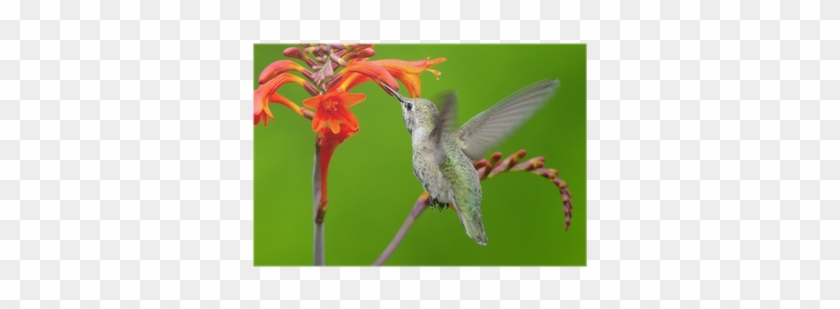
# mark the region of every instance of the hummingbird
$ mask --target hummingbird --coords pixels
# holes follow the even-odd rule
[[[531,117],[554,93],[559,86],[559,79],[551,79],[534,83],[503,99],[492,107],[479,113],[457,129],[456,92],[446,92],[441,95],[441,110],[430,100],[422,98],[407,98],[402,96],[383,82],[383,86],[401,102],[403,120],[411,137],[413,153],[412,158],[414,174],[429,195],[430,206],[440,209],[451,204],[454,208],[467,235],[478,244],[486,246],[487,238],[482,221],[481,209],[482,191],[480,180],[472,162],[481,159],[490,148],[494,147]]]

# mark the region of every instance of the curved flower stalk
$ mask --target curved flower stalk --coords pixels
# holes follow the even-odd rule
[[[364,82],[373,81],[385,89],[389,88],[398,89],[397,79],[406,86],[413,97],[420,96],[420,73],[428,71],[438,77],[440,72],[429,68],[446,60],[442,58],[411,61],[392,59],[369,61],[367,59],[376,55],[372,44],[301,44],[301,47],[291,47],[284,50],[284,56],[301,61],[303,65],[295,61],[285,59],[276,61],[264,68],[258,79],[259,86],[254,92],[254,125],[261,123],[266,126],[274,117],[270,109],[271,103],[282,105],[299,115],[312,121],[312,130],[316,132],[315,151],[313,166],[313,211],[315,232],[314,241],[314,265],[324,265],[324,241],[323,224],[328,202],[327,193],[327,176],[330,159],[339,145],[360,131],[359,121],[349,108],[364,101],[366,97],[363,93],[349,93],[351,89]],[[302,107],[276,92],[285,84],[296,84],[304,88],[312,97],[304,100]]]
[[[502,160],[502,152],[497,152],[493,153],[488,160],[483,159],[473,162],[480,179],[482,181],[486,179],[495,177],[506,172],[515,171],[525,171],[539,175],[552,181],[553,184],[558,187],[563,201],[563,210],[565,214],[565,230],[568,231],[571,223],[572,211],[571,195],[564,180],[557,178],[557,170],[543,168],[544,164],[544,157],[540,156],[532,158],[523,162],[519,163],[526,155],[526,151],[522,149]],[[429,200],[429,193],[425,192],[419,197],[405,221],[393,239],[373,264],[375,266],[379,266],[383,265],[396,249],[403,239],[413,224],[426,209],[430,207]]]

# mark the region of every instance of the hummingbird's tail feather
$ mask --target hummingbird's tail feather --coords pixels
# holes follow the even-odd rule
[[[456,211],[463,226],[465,230],[467,235],[476,242],[481,245],[486,245],[487,241],[487,237],[483,225],[480,212],[461,211],[458,207],[455,207]]]

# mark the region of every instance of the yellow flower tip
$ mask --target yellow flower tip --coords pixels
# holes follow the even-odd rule
[[[435,70],[430,68],[432,66],[443,62],[446,61],[446,58],[441,57],[433,60],[429,60],[430,58],[431,57],[427,57],[425,66],[425,70],[435,75],[436,80],[439,80],[441,73],[439,70]]]
[[[439,79],[441,75],[441,72],[437,70],[429,69],[426,70],[430,72],[435,75],[436,80],[440,80]]]

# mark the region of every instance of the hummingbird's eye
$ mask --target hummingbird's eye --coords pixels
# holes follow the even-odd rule
[[[406,109],[409,111],[413,110],[412,109],[412,104],[410,103],[406,103]]]

